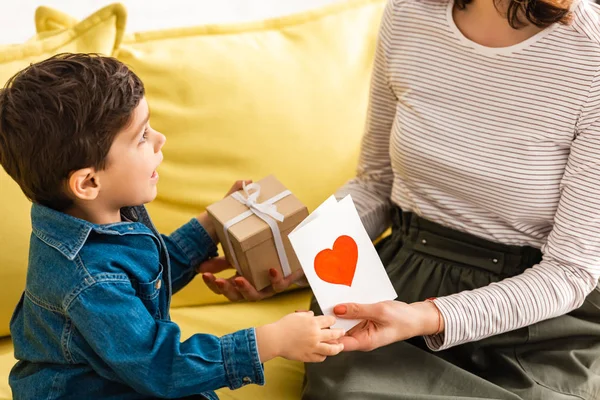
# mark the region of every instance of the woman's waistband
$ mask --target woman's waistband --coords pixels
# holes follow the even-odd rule
[[[528,246],[522,246],[508,245],[490,241],[474,235],[449,228],[420,217],[416,214],[409,212],[404,212],[396,206],[393,215],[393,230],[402,233],[403,239],[403,246],[407,246],[417,252],[454,262],[468,265],[490,271],[500,275],[511,276],[518,274],[541,261],[542,255],[539,249]]]

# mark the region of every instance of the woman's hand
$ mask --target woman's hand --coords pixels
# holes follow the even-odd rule
[[[282,273],[275,269],[270,269],[269,273],[271,282],[271,285],[260,291],[256,290],[247,279],[236,274],[226,279],[214,277],[214,273],[233,268],[224,258],[215,258],[201,264],[197,270],[201,274],[205,283],[214,293],[223,295],[231,301],[242,301],[240,300],[255,301],[265,299],[285,290],[296,281],[303,277],[303,273],[302,269],[298,269],[287,277],[283,277]]]
[[[409,304],[397,301],[385,301],[378,303],[366,305],[351,303],[338,305],[333,309],[336,316],[346,319],[365,319],[346,333],[346,335],[338,341],[344,345],[344,351],[370,351],[395,342],[405,340],[420,335],[430,335],[436,333],[439,326],[443,331],[443,320],[436,307],[432,302],[420,302]]]

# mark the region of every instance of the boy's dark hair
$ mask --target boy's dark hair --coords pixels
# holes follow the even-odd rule
[[[122,63],[113,58],[90,54],[60,54],[26,68],[11,78],[0,92],[0,163],[11,177],[18,183],[25,194],[31,201],[62,211],[71,206],[74,201],[67,195],[65,183],[71,172],[83,168],[92,167],[98,170],[105,168],[107,154],[117,133],[129,123],[134,110],[144,95],[144,86],[140,79]]]

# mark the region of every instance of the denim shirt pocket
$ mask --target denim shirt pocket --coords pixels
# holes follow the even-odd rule
[[[161,319],[160,302],[160,294],[163,284],[163,267],[161,263],[157,276],[149,282],[142,282],[132,279],[132,284],[136,292],[136,295],[140,298],[150,314],[157,319]]]

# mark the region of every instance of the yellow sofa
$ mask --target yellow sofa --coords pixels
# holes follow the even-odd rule
[[[151,111],[151,124],[167,136],[158,198],[147,206],[158,228],[168,233],[220,198],[236,179],[251,178],[256,180],[273,172],[312,210],[354,174],[366,113],[369,82],[377,31],[385,0],[349,0],[320,9],[280,18],[241,24],[204,26],[125,34],[127,11],[121,4],[110,5],[80,21],[58,10],[42,7],[35,12],[37,35],[25,43],[0,47],[0,84],[28,64],[61,52],[93,52],[115,56],[130,66],[144,80]],[[0,235],[0,346],[0,399],[11,399],[8,376],[14,361],[8,327],[10,316],[24,286],[30,225],[29,204],[15,183],[0,168],[0,208],[3,214]],[[207,332],[219,335],[273,321],[290,312],[308,307],[310,290],[294,290],[259,303],[228,303],[207,290],[198,278],[173,298],[172,317],[181,327],[184,338],[196,332]],[[266,365],[266,387],[249,386],[237,391],[222,389],[218,392],[222,399],[291,399],[300,397],[303,378],[303,365],[278,358]]]

